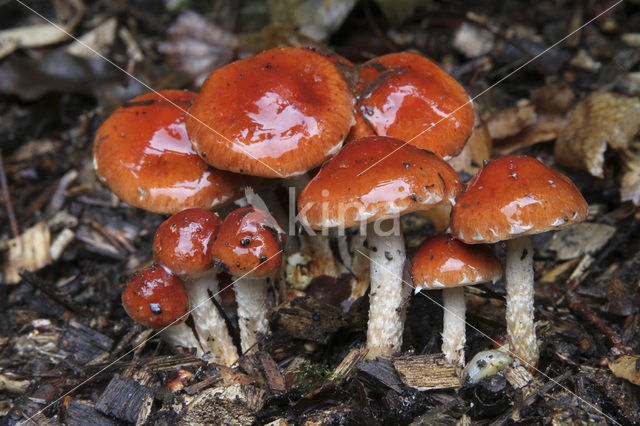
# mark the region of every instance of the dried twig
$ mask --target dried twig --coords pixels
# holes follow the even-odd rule
[[[581,301],[578,298],[574,293],[570,292],[566,294],[569,308],[581,316],[600,331],[608,338],[612,345],[623,353],[631,353],[631,348],[624,345],[622,339],[619,334],[602,321],[594,312]]]
[[[23,280],[41,291],[54,301],[69,310],[84,316],[89,316],[91,313],[71,299],[68,295],[62,294],[56,289],[33,273],[26,271],[22,271],[18,273]]]
[[[20,235],[20,232],[11,201],[8,185],[4,168],[2,154],[0,150],[0,184],[4,200],[8,218],[14,239]]]

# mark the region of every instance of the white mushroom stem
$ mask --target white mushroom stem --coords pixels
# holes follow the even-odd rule
[[[188,352],[195,348],[196,352],[196,356],[201,357],[205,353],[193,330],[183,322],[169,326],[160,332],[161,338],[176,351],[186,351]]]
[[[267,311],[267,296],[268,284],[266,278],[248,278],[244,277],[236,280],[234,284],[234,288],[236,296],[238,319],[241,341],[242,352],[245,353],[257,343],[257,338],[259,334],[266,334],[268,330]]]
[[[404,262],[406,258],[404,241],[399,222],[393,231],[382,230],[385,235],[380,235],[375,222],[368,224],[367,235],[371,265],[370,273],[371,279],[369,319],[368,323],[367,338],[368,358],[382,357],[389,358],[393,353],[401,351],[403,328],[403,284],[402,279]]]
[[[231,338],[226,324],[224,319],[216,307],[210,299],[209,290],[214,296],[218,291],[218,283],[216,275],[217,271],[215,267],[186,281],[186,285],[192,310],[191,314],[193,318],[196,331],[205,350],[210,351],[213,358],[214,362],[228,366],[232,365],[238,358],[237,350]]]
[[[509,343],[512,354],[519,358],[527,368],[534,368],[537,364],[539,356],[534,324],[534,284],[533,261],[533,248],[530,235],[517,238],[506,241],[506,264],[505,268],[506,286],[506,320]]]
[[[466,311],[464,295],[464,287],[442,289],[444,314],[443,318],[442,351],[449,362],[464,368],[464,347],[466,339],[465,322],[465,315]]]

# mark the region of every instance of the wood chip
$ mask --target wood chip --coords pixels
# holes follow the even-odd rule
[[[298,298],[277,308],[271,315],[271,331],[284,333],[293,338],[301,339],[323,344],[327,342],[329,339],[339,328],[344,327],[348,324],[348,315],[342,312],[340,308],[319,302],[312,298]]]
[[[346,355],[340,363],[334,370],[329,380],[336,381],[341,381],[350,376],[353,370],[359,362],[364,360],[368,352],[367,348],[354,348]]]
[[[70,320],[64,329],[64,333],[61,337],[58,345],[60,349],[68,353],[78,362],[83,364],[90,363],[95,363],[104,361],[108,358],[110,350],[113,344],[112,339],[74,320]]]
[[[82,426],[92,424],[92,425],[111,426],[115,426],[116,422],[98,412],[95,407],[73,400],[71,400],[66,411],[66,415],[64,419],[64,424],[70,426]]]
[[[153,392],[150,388],[140,385],[135,380],[125,378],[117,374],[115,374],[105,390],[100,396],[96,404],[96,409],[106,415],[114,417],[119,420],[131,423],[142,423],[148,416],[152,407],[153,397]]]
[[[527,370],[527,369],[520,365],[516,367],[506,369],[504,374],[506,379],[509,383],[514,389],[518,389],[522,388],[528,384],[533,381],[533,376]]]
[[[258,353],[258,358],[261,363],[263,373],[266,379],[267,384],[272,393],[280,393],[286,391],[286,386],[283,375],[281,373],[277,365],[273,359],[268,353],[264,352]]]
[[[404,384],[420,391],[439,389],[457,388],[461,386],[461,381],[456,366],[446,361],[444,354],[430,354],[424,355],[405,356],[394,358],[393,364],[401,379]]]
[[[257,419],[255,413],[262,408],[266,397],[266,391],[251,385],[235,384],[233,385],[213,388],[205,390],[193,399],[185,408],[181,414],[179,425],[231,424],[249,425],[255,423]]]
[[[49,226],[44,222],[38,222],[37,224],[23,232],[19,237],[11,239],[7,242],[0,242],[0,255],[3,248],[8,249],[3,255],[2,267],[4,278],[2,281],[7,284],[15,284],[23,280],[18,273],[23,270],[34,272],[50,264],[52,261],[50,253],[50,244],[51,238]]]
[[[373,360],[368,360],[361,362],[357,365],[357,369],[358,377],[371,388],[378,388],[382,385],[391,389],[398,393],[402,393],[401,381],[391,361],[380,358]]]

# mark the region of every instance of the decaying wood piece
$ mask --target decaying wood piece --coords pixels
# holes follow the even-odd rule
[[[15,284],[23,280],[18,273],[23,270],[30,271],[36,271],[50,264],[52,260],[50,253],[51,234],[48,225],[44,222],[38,222],[37,224],[26,230],[18,237],[12,239],[5,242],[0,240],[0,256],[2,256],[2,269],[4,277],[3,281],[7,284]],[[6,249],[6,253],[1,252]]]
[[[78,362],[83,364],[90,363],[96,363],[106,361],[113,343],[112,339],[74,320],[69,320],[58,343],[58,347],[69,354]]]
[[[398,393],[402,393],[401,383],[402,383],[391,361],[377,357],[375,360],[368,360],[361,362],[357,365],[357,373],[359,378],[371,388],[379,388],[381,384],[391,389]]]
[[[119,420],[131,423],[142,424],[150,413],[153,400],[153,389],[141,385],[135,381],[115,374],[98,400],[96,404],[96,409],[106,415],[114,417]]]
[[[271,356],[266,352],[261,351],[241,357],[238,362],[241,368],[261,387],[267,387],[273,393],[280,393],[286,390],[284,378],[277,365]]]
[[[511,368],[507,368],[505,371],[505,377],[509,383],[514,389],[518,389],[522,388],[526,386],[533,381],[534,377],[522,365]]]
[[[31,383],[27,380],[21,380],[15,379],[9,376],[4,374],[0,374],[0,392],[5,392],[17,394],[23,394],[27,390]]]
[[[429,354],[427,355],[401,356],[393,359],[393,365],[403,383],[408,386],[421,391],[440,389],[456,388],[461,386],[461,380],[457,370],[457,367],[446,360],[444,354]]]
[[[304,298],[299,298],[278,307],[270,316],[271,328],[274,333],[283,333],[287,335],[291,338],[301,339],[323,344],[327,342],[333,333],[339,329],[348,325],[348,315],[342,312],[341,308],[319,302],[313,298],[308,297]]]
[[[255,423],[257,419],[255,413],[261,409],[266,399],[266,392],[258,387],[246,384],[235,384],[228,386],[223,386],[204,390],[187,405],[181,414],[180,425],[230,424],[249,425]]]
[[[263,374],[265,376],[267,385],[272,393],[281,393],[287,390],[283,375],[281,373],[277,365],[271,356],[265,352],[259,352],[257,356],[261,364]]]
[[[64,419],[64,424],[70,426],[98,425],[105,426],[115,426],[117,423],[111,419],[103,415],[91,406],[71,399],[68,404]]]
[[[334,370],[330,378],[333,382],[341,381],[350,376],[353,371],[359,362],[364,360],[368,351],[365,347],[357,348],[351,349],[347,355],[343,359],[340,363]]]

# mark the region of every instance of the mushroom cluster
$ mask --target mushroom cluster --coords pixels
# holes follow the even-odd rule
[[[204,209],[192,208],[174,214],[159,226],[154,237],[154,265],[134,274],[128,282],[122,297],[124,308],[134,320],[154,328],[160,328],[167,341],[176,348],[194,349],[199,356],[208,353],[213,361],[225,365],[231,365],[238,359],[238,351],[230,335],[224,313],[219,310],[219,288],[217,274],[223,269],[235,276],[234,288],[237,302],[242,351],[247,352],[256,344],[258,335],[267,333],[267,288],[265,279],[273,276],[282,264],[283,235],[277,222],[266,212],[250,206],[234,210],[223,222],[216,214]],[[193,330],[182,323],[190,314],[193,321]]]
[[[533,320],[533,283],[531,234],[557,229],[586,219],[587,204],[571,181],[529,156],[510,156],[489,161],[466,186],[447,161],[461,152],[473,129],[474,111],[464,88],[433,61],[415,53],[395,53],[379,57],[357,66],[336,54],[326,56],[313,50],[283,46],[220,67],[207,78],[199,93],[170,90],[139,96],[119,108],[99,127],[94,144],[94,165],[100,180],[129,205],[170,216],[158,229],[154,238],[153,265],[135,274],[122,295],[126,311],[135,319],[154,328],[166,328],[162,333],[173,346],[189,348],[227,366],[236,362],[239,352],[249,352],[268,331],[269,284],[282,264],[286,235],[268,208],[281,220],[298,221],[308,230],[329,230],[359,226],[369,252],[358,250],[353,256],[367,256],[370,265],[369,316],[366,337],[369,357],[389,357],[401,351],[405,309],[412,290],[443,289],[444,325],[442,349],[450,363],[464,365],[465,307],[461,286],[498,280],[503,265],[490,248],[470,245],[506,241],[507,325],[511,352],[532,368],[538,357]],[[412,212],[426,212],[437,207],[451,212],[450,235],[438,234],[426,240],[408,265],[399,217]],[[270,188],[283,182],[302,189],[289,217],[275,206],[255,205],[248,195],[242,207],[227,214],[224,221],[213,211],[257,189],[273,195]],[[220,306],[218,276],[222,270],[233,276],[241,348],[233,343],[229,320]],[[308,246],[323,247],[323,263],[336,268],[327,240],[318,240]]]

